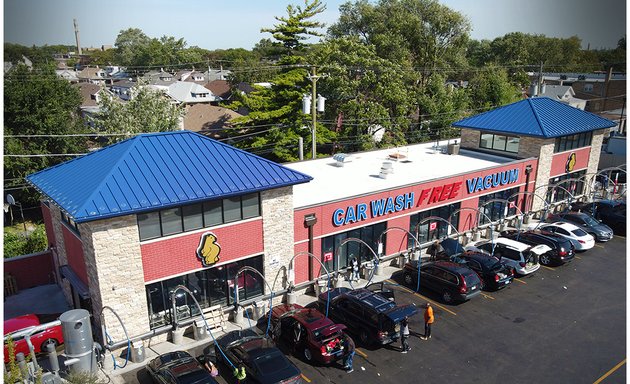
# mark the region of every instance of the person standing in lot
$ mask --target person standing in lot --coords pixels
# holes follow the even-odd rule
[[[433,310],[429,302],[428,304],[427,302],[426,307],[424,314],[425,326],[425,334],[421,338],[424,340],[431,338],[431,327],[434,321],[434,317]]]
[[[444,250],[439,241],[435,240],[429,247],[426,252],[430,255],[430,261],[436,261],[439,254],[444,251]]]
[[[343,360],[344,369],[349,373],[353,372],[353,357],[355,353],[355,347],[353,341],[350,337],[346,335],[343,341],[343,347],[346,354]]]
[[[408,317],[405,317],[401,322],[401,353],[406,353],[411,349],[408,343],[409,333],[410,335]]]

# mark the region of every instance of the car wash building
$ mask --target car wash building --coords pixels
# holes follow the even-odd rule
[[[614,123],[553,100],[544,98],[523,100],[455,123],[462,130],[461,141],[420,144],[280,165],[189,131],[140,135],[26,177],[40,192],[48,239],[66,297],[75,307],[91,310],[97,325],[103,306],[111,307],[122,319],[130,336],[166,327],[173,321],[172,294],[177,285],[188,287],[204,310],[212,307],[233,308],[237,293],[243,303],[271,293],[260,275],[271,285],[276,277],[285,273],[294,255],[309,252],[333,272],[344,269],[353,257],[366,262],[372,253],[365,244],[386,257],[404,252],[413,246],[456,231],[463,232],[522,210],[539,208],[522,204],[523,196],[562,177],[573,177],[578,172],[595,173],[603,135]],[[320,275],[319,264],[310,257],[295,257],[292,267],[297,285]],[[193,318],[198,311],[186,294],[175,296],[177,319]],[[245,266],[261,274],[246,272],[235,276]],[[123,333],[113,330],[112,337],[119,341]]]

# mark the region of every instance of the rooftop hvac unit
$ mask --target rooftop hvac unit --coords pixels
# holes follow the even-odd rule
[[[338,153],[338,154],[333,155],[333,159],[336,161],[335,164],[338,167],[343,167],[345,163],[348,163],[352,161],[352,157],[350,155],[342,153]]]
[[[379,177],[383,179],[386,179],[388,174],[392,174],[394,171],[392,162],[388,161],[384,161],[380,170]]]
[[[460,144],[456,143],[450,144],[448,144],[447,149],[447,153],[450,155],[458,155],[459,153],[460,148]]]

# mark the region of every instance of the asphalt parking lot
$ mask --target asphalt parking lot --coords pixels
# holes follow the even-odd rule
[[[607,243],[599,243],[592,249],[578,255],[571,263],[555,268],[541,266],[540,270],[532,275],[516,279],[509,287],[497,292],[485,292],[469,302],[453,305],[443,305],[435,294],[421,290],[418,294],[400,284],[402,275],[396,274],[387,282],[396,286],[396,301],[400,303],[415,303],[420,306],[429,301],[433,303],[436,320],[432,339],[424,341],[418,337],[423,331],[422,313],[411,319],[410,326],[412,333],[410,354],[400,354],[399,343],[379,348],[372,348],[359,345],[354,361],[354,372],[348,374],[337,366],[325,367],[309,365],[294,357],[290,358],[302,370],[305,383],[417,383],[425,381],[436,383],[626,383],[626,238],[616,237]],[[225,377],[232,376],[224,367],[220,373]],[[141,371],[137,376],[142,383],[145,376]],[[219,377],[221,383],[227,382]]]

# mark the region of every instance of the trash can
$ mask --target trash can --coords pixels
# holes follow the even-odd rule
[[[287,292],[287,298],[286,300],[287,304],[292,305],[290,304],[295,304],[297,300],[297,293],[293,291],[289,292]],[[316,294],[317,292],[317,288],[315,288]]]
[[[362,268],[363,278],[367,280],[372,276],[372,272],[374,268],[374,267],[372,263],[366,263]]]
[[[140,363],[144,361],[145,357],[145,349],[144,344],[142,340],[138,341],[140,342],[131,342],[130,360],[135,363]]]
[[[257,321],[258,320],[264,317],[266,312],[266,306],[265,302],[260,301],[262,302],[258,302],[254,303],[253,310],[253,320]]]
[[[193,329],[194,339],[197,340],[202,340],[207,338],[208,334],[203,320],[199,319],[200,320],[196,320],[193,324]]]
[[[184,337],[183,337],[185,330],[184,328],[177,328],[173,330],[172,331],[172,340],[173,344],[179,345],[183,344],[183,341]]]

